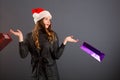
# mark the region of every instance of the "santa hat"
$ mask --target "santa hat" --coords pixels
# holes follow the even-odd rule
[[[45,10],[42,8],[36,8],[31,10],[33,11],[32,12],[35,24],[38,23],[36,22],[47,16],[51,16],[49,17],[52,18],[52,16],[49,11]]]

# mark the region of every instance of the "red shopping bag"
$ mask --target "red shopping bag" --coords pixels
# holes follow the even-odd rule
[[[12,40],[12,39],[9,34],[10,33],[0,33],[0,51],[6,47]]]

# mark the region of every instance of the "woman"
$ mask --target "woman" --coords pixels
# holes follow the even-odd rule
[[[33,9],[32,11],[35,24],[35,26],[32,32],[28,33],[25,40],[23,39],[23,35],[21,31],[19,29],[16,31],[12,31],[14,30],[10,29],[10,32],[19,38],[19,49],[20,55],[23,59],[24,58],[28,55],[29,52],[31,55],[31,59],[32,71],[34,79],[35,80],[59,80],[59,77],[56,63],[56,59],[59,59],[62,54],[64,49],[67,42],[73,42],[75,43],[79,41],[74,39],[73,40],[73,36],[69,36],[64,39],[63,43],[59,46],[59,41],[57,35],[51,28],[51,19],[52,17],[49,11],[45,10],[41,8],[35,8],[37,9]]]

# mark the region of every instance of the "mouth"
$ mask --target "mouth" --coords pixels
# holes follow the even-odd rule
[[[49,26],[50,25],[46,24],[45,27],[48,28]]]
[[[49,24],[45,25],[48,26],[49,26]]]

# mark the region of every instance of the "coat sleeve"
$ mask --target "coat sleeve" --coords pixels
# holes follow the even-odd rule
[[[60,57],[63,53],[65,46],[63,43],[59,46],[59,40],[57,34],[55,32],[56,39],[53,44],[53,55],[55,59],[59,59]]]
[[[25,58],[28,54],[29,53],[28,46],[28,38],[26,36],[26,39],[24,41],[20,42],[19,43],[19,53],[21,58]]]

